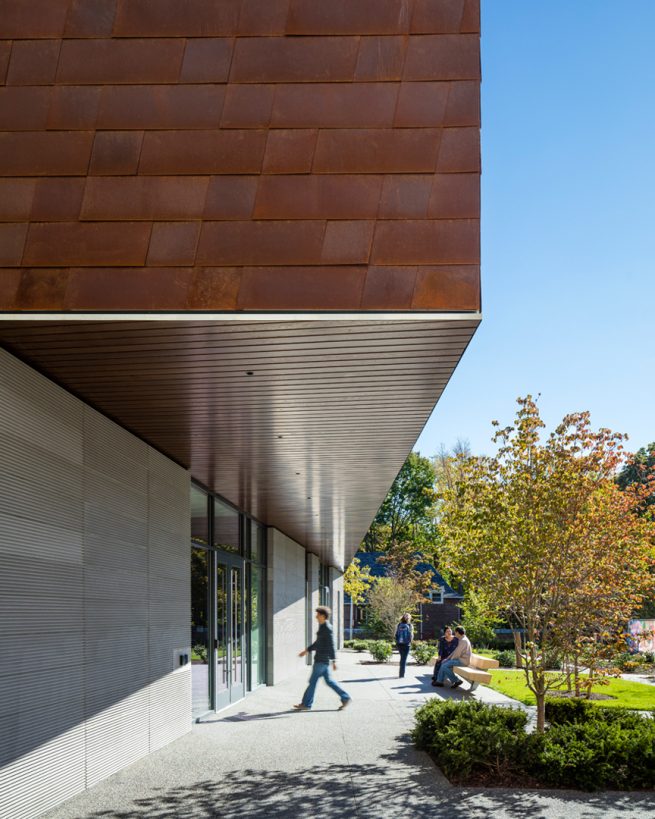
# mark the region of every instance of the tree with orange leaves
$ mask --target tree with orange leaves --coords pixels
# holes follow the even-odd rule
[[[549,690],[563,686],[566,675],[548,672],[551,657],[564,658],[590,640],[602,643],[623,630],[633,610],[653,587],[655,524],[649,515],[640,515],[645,493],[652,492],[653,484],[639,484],[622,493],[614,478],[625,461],[624,436],[606,429],[592,430],[588,413],[568,414],[551,434],[544,437],[543,424],[535,401],[529,396],[520,400],[514,425],[497,430],[493,440],[500,446],[494,457],[461,456],[457,463],[457,481],[442,490],[439,518],[442,565],[474,589],[481,589],[493,612],[508,617],[520,644],[526,682],[538,702],[537,729],[543,731],[545,719],[545,699]]]

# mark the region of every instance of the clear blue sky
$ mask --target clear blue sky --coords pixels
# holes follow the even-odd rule
[[[458,437],[469,439],[474,452],[492,452],[490,420],[512,421],[517,395],[542,393],[539,404],[549,428],[570,410],[591,410],[593,424],[629,433],[631,450],[655,439],[655,0],[540,0],[483,0],[482,205],[483,322],[415,447],[428,456],[443,442],[449,448]]]

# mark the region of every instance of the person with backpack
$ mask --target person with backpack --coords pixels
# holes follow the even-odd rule
[[[396,629],[395,638],[396,643],[400,656],[400,666],[399,677],[403,678],[405,675],[406,664],[413,639],[413,627],[411,624],[412,616],[408,613],[404,613]]]

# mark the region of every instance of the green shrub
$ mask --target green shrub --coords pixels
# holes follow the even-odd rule
[[[646,651],[648,652],[643,652],[641,656],[643,657],[643,662],[649,664],[655,664],[655,652],[651,651]]]
[[[525,753],[527,738],[525,731],[528,715],[523,711],[497,706],[489,706],[476,701],[453,702],[432,699],[416,711],[416,725],[411,734],[418,747],[430,752],[447,777],[460,779],[482,771],[493,770],[499,775],[518,768]]]
[[[354,640],[352,647],[354,650],[360,652],[369,650],[369,641],[363,640]]]
[[[392,648],[391,644],[385,641],[369,641],[368,649],[375,660],[380,663],[388,661],[392,654]]]
[[[204,644],[195,644],[192,649],[192,659],[197,659],[203,663],[207,663],[207,646]]]
[[[412,655],[417,664],[422,665],[429,664],[435,656],[437,652],[437,647],[426,642],[416,641],[412,643],[411,650]]]
[[[635,654],[628,652],[624,652],[624,653],[617,655],[612,662],[612,664],[624,671],[633,672],[641,665],[647,663],[646,654]]]
[[[354,646],[355,640],[344,640],[344,644],[343,644],[345,649],[352,649]]]
[[[585,722],[592,716],[588,713],[592,710],[600,710],[595,708],[590,701],[580,698],[551,698],[547,697],[545,707],[545,716],[547,721],[552,725],[567,724],[576,722],[580,723]]]
[[[548,654],[547,652],[545,659],[546,664],[546,668],[550,670],[561,670],[563,665],[562,661],[560,657],[554,654]]]
[[[495,658],[499,660],[500,667],[505,668],[514,668],[516,664],[516,654],[514,650],[505,650],[496,652],[497,656]]]
[[[595,715],[583,722],[554,724],[542,735],[531,735],[529,742],[532,751],[526,755],[526,769],[545,785],[589,790],[612,789],[622,790],[652,788],[655,784],[655,721],[632,714],[628,725],[624,715],[600,718]],[[612,709],[594,709],[600,712]]]

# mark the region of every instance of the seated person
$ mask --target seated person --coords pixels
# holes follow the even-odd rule
[[[432,677],[432,685],[436,685],[437,677],[440,665],[445,660],[449,658],[456,648],[459,641],[454,635],[452,630],[449,626],[445,626],[443,635],[440,639],[438,645],[438,658],[435,664]]]
[[[455,634],[458,640],[458,645],[447,660],[442,661],[437,675],[436,686],[443,687],[446,679],[451,682],[451,688],[456,688],[462,685],[462,680],[457,678],[454,669],[457,666],[468,666],[471,660],[472,651],[472,647],[463,627],[459,626],[455,628]]]

